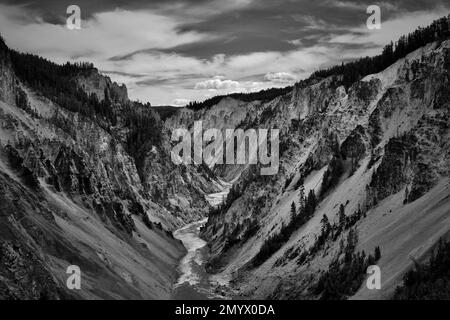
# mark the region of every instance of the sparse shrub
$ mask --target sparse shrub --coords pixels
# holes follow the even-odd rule
[[[260,250],[257,254],[252,260],[251,264],[253,267],[257,267],[263,263],[285,243],[288,241],[293,232],[309,220],[313,215],[316,207],[318,203],[315,194],[313,190],[310,190],[309,194],[305,202],[305,207],[297,214],[293,218],[291,215],[291,220],[287,225],[283,225],[279,233],[277,233],[269,237],[263,244]]]
[[[319,295],[321,300],[339,300],[346,299],[356,293],[365,279],[366,271],[369,265],[372,265],[378,261],[381,256],[381,252],[379,246],[375,250],[374,256],[370,255],[367,257],[364,251],[356,253],[354,253],[358,239],[357,233],[355,229],[350,229],[347,238],[346,244],[343,248],[343,258],[337,257],[330,265],[327,271],[321,275],[313,291],[315,294]]]

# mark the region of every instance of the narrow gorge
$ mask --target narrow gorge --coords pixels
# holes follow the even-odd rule
[[[449,15],[413,33],[409,46],[386,47],[381,55],[318,71],[290,87],[217,97],[181,108],[159,108],[129,99],[126,86],[115,83],[89,63],[57,64],[40,57],[15,51],[0,40],[0,299],[390,299],[401,296],[404,276],[417,265],[428,261],[450,236],[450,50]],[[170,156],[173,148],[172,131],[182,128],[194,135],[194,122],[202,120],[203,130],[252,129],[279,129],[279,171],[273,175],[260,175],[261,164],[175,164]],[[382,273],[381,290],[370,290],[365,284],[367,267],[377,265]],[[80,291],[67,288],[67,268],[74,265],[81,269],[82,285]]]

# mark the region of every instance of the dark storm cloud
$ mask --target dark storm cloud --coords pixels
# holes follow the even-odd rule
[[[337,1],[329,0],[253,0],[250,5],[239,7],[233,10],[211,10],[202,15],[203,8],[212,5],[215,1],[207,0],[102,0],[96,1],[80,0],[75,3],[81,7],[84,19],[89,19],[96,13],[110,11],[120,8],[126,10],[157,10],[164,14],[182,17],[198,14],[192,22],[187,22],[179,27],[179,33],[191,31],[217,34],[221,39],[204,42],[193,43],[162,50],[167,53],[171,51],[201,58],[206,58],[218,53],[231,54],[240,54],[259,51],[288,51],[294,49],[294,44],[310,47],[319,43],[323,37],[332,31],[336,34],[344,33],[355,27],[362,26],[367,17],[366,8],[372,4],[377,4],[381,7],[383,19],[387,20],[399,14],[434,8],[439,5],[446,5],[444,0],[402,0],[398,1],[348,0]],[[0,0],[1,4],[22,5],[29,9],[34,10],[48,23],[59,24],[64,22],[66,15],[65,9],[74,1],[47,0],[41,1],[17,0]],[[120,59],[132,57],[133,51],[123,57],[114,57]],[[222,0],[223,4],[231,0]],[[239,3],[239,0],[230,1]]]
[[[214,55],[219,53],[227,55],[237,55],[252,52],[260,52],[276,50],[277,51],[287,51],[295,49],[296,46],[283,39],[278,39],[262,35],[250,35],[246,36],[242,35],[241,36],[221,38],[196,43],[192,43],[170,48],[162,49],[159,51],[169,53],[173,52],[184,55],[196,57],[200,59],[207,59]],[[125,59],[130,58],[133,54],[147,52],[145,53],[150,53],[154,50],[143,51],[134,53],[121,57],[114,57],[114,59]],[[248,41],[250,37],[252,41]]]
[[[165,85],[171,85],[180,83],[180,81],[195,80],[200,80],[204,78],[204,74],[184,74],[184,75],[177,77],[158,77],[156,78],[137,81],[136,84],[140,86],[146,86]],[[184,86],[187,88],[190,86]]]
[[[52,19],[63,19],[66,15],[66,8],[70,5],[75,4],[81,7],[84,18],[90,18],[95,13],[113,10],[117,8],[132,10],[136,10],[150,8],[156,8],[162,4],[175,3],[179,1],[165,0],[153,0],[149,1],[141,0],[79,0],[75,1],[57,0],[40,0],[36,1],[24,0],[1,0],[0,3],[11,5],[21,5],[41,13],[44,18],[54,17]],[[185,0],[186,3],[200,3],[207,0]]]
[[[431,9],[446,3],[442,0],[396,1],[383,1],[379,2],[371,0],[349,1],[315,0],[255,0],[248,6],[223,12],[210,11],[208,15],[196,17],[195,22],[183,24],[178,31],[183,32],[193,31],[197,32],[214,33],[221,38],[205,42],[193,43],[162,50],[165,52],[174,52],[200,58],[207,58],[219,53],[228,54],[242,54],[260,51],[279,51],[284,52],[294,49],[295,43],[300,44],[300,38],[302,47],[311,47],[320,43],[323,38],[332,32],[337,35],[355,31],[354,27],[363,27],[367,17],[366,9],[369,5],[377,4],[381,7],[383,20],[387,20],[408,12]],[[205,0],[162,1],[116,1],[102,1],[95,6],[100,10],[113,9],[118,7],[129,9],[157,8],[162,12],[170,15],[181,16],[185,15],[180,8],[192,8],[191,14],[195,14],[196,9],[212,2]],[[121,58],[128,58],[134,54],[130,51],[130,55]]]
[[[182,30],[207,32],[218,31],[226,40],[202,45],[197,52],[191,45],[173,49],[192,55],[203,55],[214,47],[217,52],[229,53],[234,52],[272,51],[270,50],[285,51],[292,50],[292,46],[288,43],[298,39],[305,39],[302,44],[306,46],[312,46],[318,43],[323,36],[332,32],[337,34],[347,32],[354,27],[363,27],[368,16],[366,10],[369,5],[378,3],[381,7],[383,20],[388,20],[400,14],[404,14],[411,11],[431,9],[444,2],[440,0],[422,1],[403,1],[379,2],[371,0],[364,1],[298,0],[258,0],[251,6],[246,7],[238,11],[227,12],[209,19],[205,17],[203,21],[185,25]]]

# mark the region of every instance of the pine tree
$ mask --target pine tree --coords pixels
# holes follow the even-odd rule
[[[308,217],[312,216],[314,212],[317,205],[317,199],[314,190],[310,190],[307,198],[305,202],[305,213],[307,217]]]
[[[403,203],[403,204],[407,204],[408,202],[409,193],[409,189],[410,188],[406,187],[405,192],[405,197]]]
[[[375,261],[378,261],[381,257],[381,251],[379,246],[378,245],[375,249],[375,251],[374,255]]]
[[[341,205],[340,203],[339,214],[339,226],[343,228],[345,227],[347,218],[346,217],[345,212],[345,208],[342,203]]]
[[[321,222],[321,230],[323,234],[327,234],[331,228],[331,225],[328,218],[326,214],[324,214],[322,219]]]
[[[299,210],[300,214],[302,214],[305,208],[305,191],[303,183],[300,187],[299,200]]]
[[[291,205],[291,222],[295,221],[297,213],[297,211],[296,206],[294,200]]]

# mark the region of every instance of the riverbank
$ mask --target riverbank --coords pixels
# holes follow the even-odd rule
[[[177,300],[196,300],[219,299],[226,299],[229,295],[227,293],[228,279],[219,275],[212,275],[206,272],[205,265],[209,257],[209,252],[206,241],[200,238],[200,234],[201,228],[206,224],[208,219],[206,218],[189,224],[179,229],[174,232],[174,237],[182,242],[187,251],[187,253],[180,262],[178,269],[180,275],[174,287],[172,295],[172,299]],[[207,195],[206,198],[212,206],[218,206],[225,200],[233,184],[221,181],[220,184],[223,189],[218,193]]]

